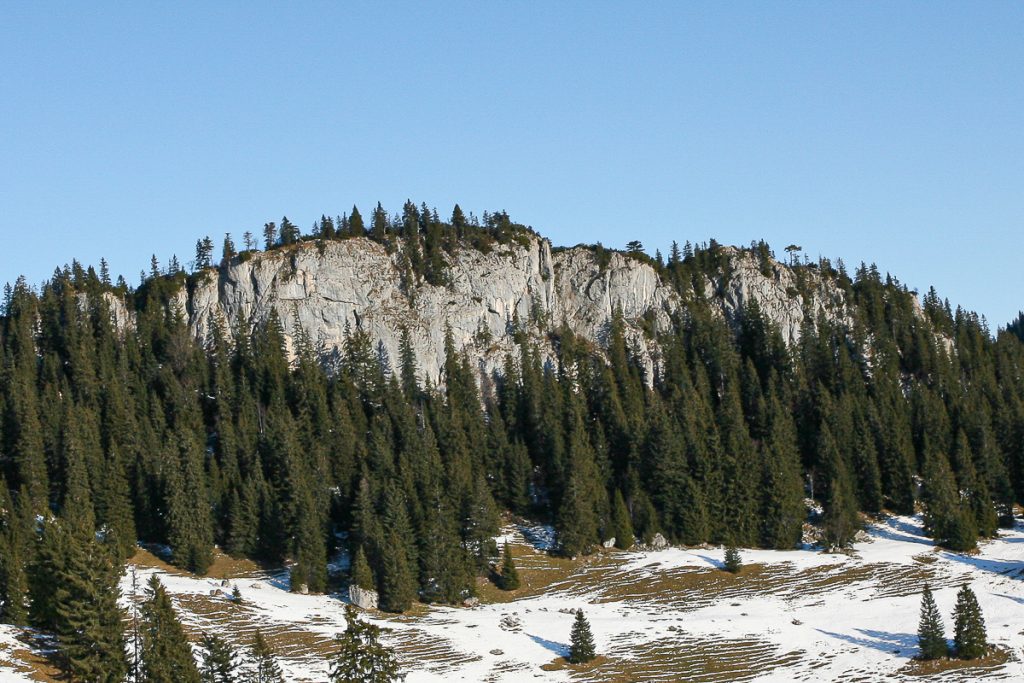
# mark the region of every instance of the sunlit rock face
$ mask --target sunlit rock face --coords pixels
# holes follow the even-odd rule
[[[301,329],[327,361],[342,351],[347,331],[359,327],[368,333],[383,358],[396,367],[402,328],[408,328],[421,378],[437,383],[443,369],[445,328],[450,328],[456,349],[465,350],[485,378],[501,370],[507,353],[517,358],[516,329],[537,343],[545,363],[554,360],[554,349],[547,333],[565,323],[579,338],[605,350],[612,314],[618,308],[624,317],[627,340],[645,367],[648,382],[653,381],[660,357],[657,336],[670,330],[673,314],[685,313],[685,299],[700,295],[733,325],[751,299],[778,326],[787,345],[797,342],[805,316],[845,319],[844,294],[813,273],[805,273],[802,289],[791,269],[772,260],[765,267],[754,255],[726,247],[730,268],[715,280],[704,278],[702,291],[677,293],[649,264],[620,253],[611,253],[603,268],[593,250],[582,247],[554,251],[546,239],[531,237],[522,243],[496,247],[488,253],[465,247],[449,258],[451,282],[447,287],[413,282],[401,256],[366,238],[304,244],[253,255],[248,260],[208,270],[194,287],[181,291],[175,301],[197,337],[203,340],[217,322],[230,330],[241,324],[262,324],[275,310],[282,323],[290,352]]]

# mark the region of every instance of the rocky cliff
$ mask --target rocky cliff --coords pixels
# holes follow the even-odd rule
[[[397,360],[401,327],[409,328],[421,375],[437,382],[443,364],[445,325],[451,328],[457,349],[466,349],[485,374],[500,368],[506,353],[517,353],[512,336],[517,328],[533,335],[549,359],[553,352],[543,332],[566,323],[581,337],[601,348],[614,310],[620,307],[627,325],[627,336],[651,371],[659,359],[655,335],[671,329],[671,316],[684,308],[688,292],[680,296],[648,263],[614,252],[602,268],[593,249],[579,247],[553,252],[549,241],[534,236],[524,243],[498,247],[487,253],[466,247],[450,257],[450,286],[404,285],[401,256],[366,238],[294,245],[205,271],[189,291],[182,290],[175,301],[197,337],[204,338],[217,320],[231,329],[240,322],[261,323],[275,310],[282,322],[290,345],[297,330],[304,330],[326,358],[342,349],[347,328],[362,327],[392,361]],[[772,260],[767,266],[748,252],[727,248],[728,268],[714,279],[704,277],[702,296],[731,323],[752,298],[778,326],[788,344],[797,341],[805,314],[816,318],[820,311],[832,319],[845,317],[843,294],[812,274],[799,287],[793,270]]]

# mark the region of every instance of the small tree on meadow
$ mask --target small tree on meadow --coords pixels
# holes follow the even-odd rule
[[[502,590],[511,591],[520,588],[520,579],[511,552],[511,547],[509,543],[505,543],[504,547],[502,564],[500,570],[500,579],[499,586]]]
[[[590,626],[581,608],[576,613],[576,617],[570,635],[570,650],[568,661],[574,664],[586,663],[594,659],[596,655],[595,645]]]
[[[925,584],[922,596],[918,634],[918,643],[920,651],[919,659],[924,660],[933,660],[947,656],[948,648],[941,616],[929,586]]]
[[[980,606],[974,593],[966,583],[958,593],[953,615],[954,619],[954,641],[956,656],[961,659],[975,659],[985,655],[987,648],[987,638],[984,620]]]
[[[730,573],[737,574],[742,570],[742,560],[739,552],[737,548],[731,544],[726,547],[724,555],[724,569]]]

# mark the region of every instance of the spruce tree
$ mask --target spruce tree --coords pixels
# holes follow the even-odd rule
[[[854,536],[860,525],[850,473],[840,453],[828,425],[823,424],[818,438],[818,453],[823,463],[823,475],[826,491],[823,522],[824,539],[827,550],[841,549],[849,546],[853,541]]]
[[[63,519],[50,519],[43,528],[43,540],[32,576],[32,611],[34,624],[55,633],[58,646],[58,660],[69,677],[74,679],[114,683],[123,680],[128,668],[124,644],[122,614],[117,604],[119,567],[114,561],[112,549],[98,542],[91,530],[69,528]]]
[[[573,664],[581,664],[593,660],[596,656],[595,644],[589,623],[581,609],[577,611],[570,635],[570,648],[568,661]]]
[[[352,564],[350,583],[362,589],[376,591],[376,583],[362,547],[358,546]]]
[[[742,560],[738,549],[731,544],[726,546],[724,554],[724,559],[723,568],[727,571],[734,574],[738,574],[742,568]]]
[[[923,660],[932,660],[948,656],[948,648],[941,616],[939,612],[929,585],[925,584],[922,596],[918,634],[918,644],[920,651],[919,658]]]
[[[409,610],[416,595],[416,587],[414,575],[408,561],[406,552],[401,540],[396,533],[392,532],[387,535],[387,542],[382,551],[382,566],[380,574],[380,608],[384,611],[399,613]]]
[[[980,606],[974,593],[966,583],[958,593],[953,615],[954,621],[954,647],[957,657],[961,659],[975,659],[985,655],[987,648],[987,637],[984,619]]]
[[[925,530],[935,539],[936,543],[954,551],[964,552],[974,549],[977,535],[973,514],[960,498],[955,481],[950,470],[948,461],[945,455],[932,449],[929,444],[926,448],[926,458],[922,491],[922,500],[925,509],[924,518]]]
[[[200,676],[183,628],[177,617],[169,596],[156,574],[152,574],[148,584],[145,601],[142,607],[142,627],[141,631],[142,649],[141,655],[143,676],[147,683],[200,683]]]
[[[0,475],[0,621],[15,625],[25,625],[28,621],[27,601],[29,590],[29,579],[26,570],[29,552],[29,542],[34,521],[27,494],[12,498],[3,477]]]
[[[504,544],[503,557],[500,569],[499,586],[502,590],[511,591],[518,589],[520,586],[520,578],[512,556],[511,545],[507,542]]]
[[[791,549],[798,545],[801,539],[803,522],[806,518],[806,507],[803,500],[803,484],[801,477],[795,425],[790,412],[786,410],[778,396],[773,393],[770,409],[771,426],[767,442],[762,444],[762,516],[760,542],[763,547],[782,549]]]
[[[256,629],[248,654],[246,683],[284,683],[284,678],[273,651],[260,630]]]
[[[635,539],[631,517],[622,494],[621,489],[616,488],[612,504],[612,517],[611,532],[615,539],[615,547],[620,549],[627,550],[633,546]]]
[[[345,614],[347,625],[346,630],[335,638],[338,650],[334,658],[330,674],[330,683],[393,683],[404,680],[405,676],[400,673],[398,660],[393,651],[379,641],[383,630],[378,626],[362,621],[352,606],[347,605]]]
[[[202,643],[201,683],[236,683],[236,654],[228,642],[214,634],[203,634]]]

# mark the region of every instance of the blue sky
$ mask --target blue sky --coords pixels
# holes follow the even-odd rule
[[[993,328],[1010,320],[1024,304],[1024,3],[603,3],[39,3],[5,3],[0,26],[0,283],[23,273],[36,283],[73,258],[96,264],[102,255],[134,284],[154,251],[163,264],[173,252],[188,262],[198,236],[240,235],[286,215],[306,230],[318,215],[382,203],[395,211],[407,197],[447,212],[456,201],[469,211],[502,209],[561,244],[599,241],[617,247],[634,238],[665,251],[672,239],[745,244],[764,237],[777,251],[794,242],[811,254],[843,258],[850,269],[865,260],[921,291],[934,284],[942,296],[987,316]]]

